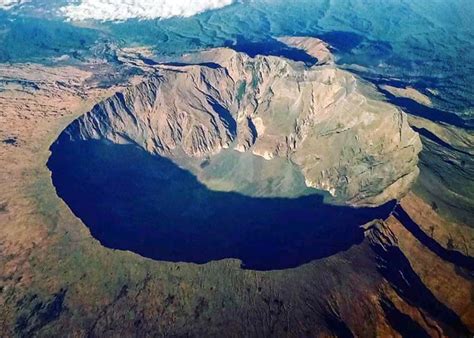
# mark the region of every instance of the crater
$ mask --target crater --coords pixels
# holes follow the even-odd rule
[[[332,62],[313,65],[274,55],[261,55],[258,46],[251,44],[254,53],[221,48],[200,53],[193,64],[160,64],[140,81],[100,102],[66,128],[51,148],[52,154],[48,163],[58,194],[90,229],[92,234],[106,247],[134,252],[143,256],[162,261],[200,263],[229,258],[240,259],[244,268],[260,270],[287,269],[335,254],[361,242],[365,236],[361,226],[375,219],[386,218],[392,210],[396,199],[405,194],[418,174],[418,155],[421,145],[418,135],[410,128],[404,115],[399,109],[379,100],[380,95],[349,72],[341,70]],[[328,48],[318,40],[299,38],[288,42],[333,59]]]
[[[325,204],[321,195],[304,189],[298,191],[299,197],[254,197],[239,192],[211,190],[189,171],[181,168],[171,160],[161,156],[153,155],[134,145],[121,145],[102,140],[73,141],[64,135],[51,147],[52,154],[48,162],[54,184],[59,195],[90,230],[92,235],[108,248],[131,251],[142,256],[162,261],[202,263],[228,258],[241,259],[243,268],[261,270],[286,269],[335,254],[361,242],[365,236],[360,226],[376,218],[386,218],[395,205],[393,201],[376,208],[355,208]],[[256,159],[255,166],[264,166],[271,162],[249,154]],[[254,186],[271,186],[271,182],[265,178]],[[233,151],[237,157],[246,155]],[[213,167],[212,159],[206,168]]]

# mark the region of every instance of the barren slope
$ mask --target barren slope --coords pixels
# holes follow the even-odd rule
[[[395,107],[382,101],[373,88],[350,73],[339,69],[331,62],[307,68],[303,64],[272,56],[259,56],[255,58],[227,49],[214,49],[193,57],[203,63],[187,65],[160,65],[152,69],[144,81],[112,96],[99,104],[69,127],[65,132],[73,138],[103,138],[120,143],[135,143],[152,153],[173,157],[206,158],[230,147],[242,152],[248,151],[269,160],[275,157],[287,158],[300,168],[308,186],[328,191],[337,201],[355,205],[379,205],[389,200],[402,197],[418,174],[417,161],[421,145],[418,135],[409,127],[405,114]]]

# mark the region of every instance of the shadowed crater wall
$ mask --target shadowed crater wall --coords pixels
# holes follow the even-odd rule
[[[119,145],[103,141],[70,141],[64,135],[51,147],[52,155],[48,163],[58,194],[91,230],[92,235],[106,247],[132,251],[146,257],[163,261],[204,263],[225,258],[239,258],[245,268],[262,270],[281,269],[299,266],[312,260],[332,255],[362,241],[364,237],[363,231],[359,226],[375,218],[385,218],[394,207],[393,201],[377,208],[355,208],[325,205],[320,195],[311,195],[298,198],[254,198],[231,192],[219,192],[210,190],[187,171],[180,168],[167,158],[151,155],[135,145]]]

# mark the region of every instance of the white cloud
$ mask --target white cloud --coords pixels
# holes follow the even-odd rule
[[[0,0],[0,9],[8,10],[18,5],[28,2],[28,0]]]
[[[206,11],[224,7],[233,3],[236,0],[84,0],[78,5],[71,4],[61,8],[64,15],[69,19],[78,21],[82,20],[91,19],[104,21],[125,20],[134,18],[143,19],[168,18],[176,16],[187,17],[195,15]],[[5,0],[9,2],[14,0]]]

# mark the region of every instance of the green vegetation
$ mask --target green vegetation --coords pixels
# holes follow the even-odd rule
[[[252,88],[255,89],[256,89],[259,83],[259,78],[258,73],[259,69],[259,65],[257,62],[254,67],[252,69]]]
[[[247,83],[245,81],[241,81],[239,85],[238,84],[237,96],[237,100],[240,102],[243,98],[245,94],[246,90]]]
[[[54,57],[58,57],[66,54],[74,57],[85,56],[89,53],[89,49],[93,46],[99,36],[99,32],[89,29],[76,27],[65,22],[31,18],[24,17],[20,17],[13,20],[4,13],[0,12],[0,62],[47,61],[43,59]]]

